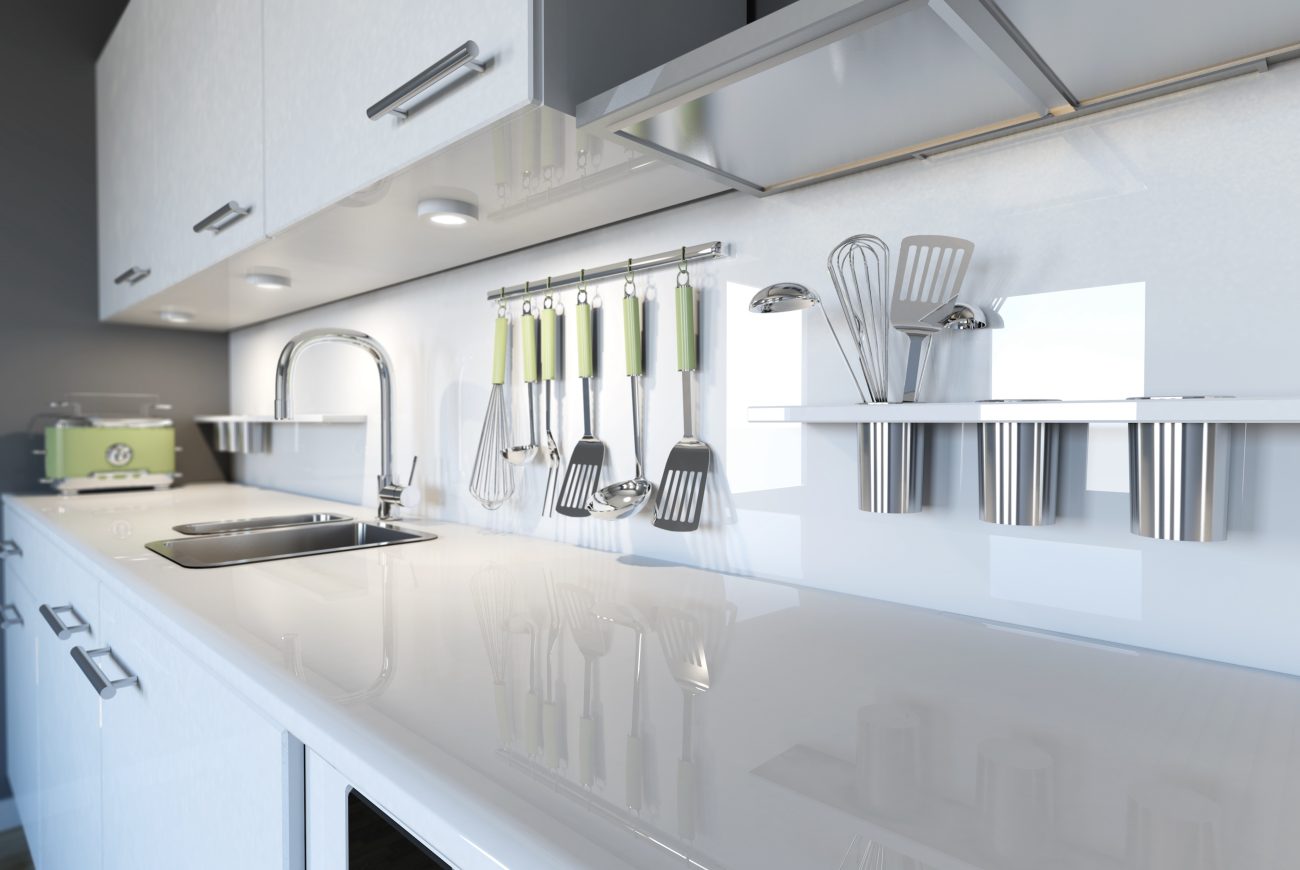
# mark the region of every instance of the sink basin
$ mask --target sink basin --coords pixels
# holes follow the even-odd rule
[[[146,545],[148,549],[186,568],[212,568],[433,540],[436,535],[377,522],[348,521],[344,522],[326,522],[265,530],[206,535],[151,542]]]
[[[174,526],[174,530],[185,535],[206,535],[259,530],[344,521],[353,519],[345,515],[330,513],[308,513],[304,514],[273,516],[208,522],[191,523]]]

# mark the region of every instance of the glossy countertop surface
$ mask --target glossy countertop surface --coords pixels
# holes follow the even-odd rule
[[[1300,859],[1300,680],[1290,676],[1045,634],[893,604],[675,566],[446,523],[405,522],[439,535],[434,541],[229,568],[188,571],[144,549],[180,523],[324,510],[365,518],[363,508],[231,485],[197,485],[166,492],[6,498],[101,571],[118,594],[460,867],[924,868],[1201,870],[1295,868]]]

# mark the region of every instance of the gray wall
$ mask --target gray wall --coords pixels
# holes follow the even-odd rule
[[[30,451],[38,444],[27,433],[33,415],[67,392],[155,392],[174,405],[182,453],[178,464],[187,481],[221,479],[223,469],[190,419],[197,413],[222,413],[228,405],[227,341],[224,335],[104,325],[97,322],[94,61],[125,4],[124,0],[25,0],[6,5],[0,32],[0,492],[38,492],[41,463]],[[0,791],[7,793],[7,781],[0,780]]]

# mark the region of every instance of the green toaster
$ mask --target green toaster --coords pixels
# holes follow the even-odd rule
[[[169,488],[175,481],[175,431],[173,421],[165,418],[83,417],[61,418],[45,427],[45,477],[42,481],[65,493],[110,489]]]

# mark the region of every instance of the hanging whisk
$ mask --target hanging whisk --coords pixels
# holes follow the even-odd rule
[[[849,361],[850,373],[868,402],[887,402],[890,327],[888,278],[891,272],[889,246],[877,236],[861,234],[849,237],[834,248],[828,258],[827,265],[857,358],[856,364]]]
[[[469,491],[486,509],[495,510],[514,494],[514,467],[505,458],[505,453],[511,445],[511,430],[509,412],[503,392],[506,369],[506,351],[508,342],[509,324],[504,303],[498,309],[494,337],[492,387],[470,480]]]

